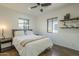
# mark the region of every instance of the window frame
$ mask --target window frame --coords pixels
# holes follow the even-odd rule
[[[52,17],[54,18],[47,19],[47,32],[49,33],[53,33],[53,19],[58,19],[58,17]],[[52,32],[49,31],[49,23],[50,19],[52,22],[52,26],[51,24],[52,28]]]
[[[23,24],[23,28],[20,29],[28,29],[27,30],[29,29],[29,20],[27,19],[19,18],[18,23],[18,27],[20,28],[19,25],[19,24]],[[23,20],[25,22],[23,23],[19,23],[19,20]],[[25,28],[26,24],[28,24],[27,28]],[[26,20],[28,23],[25,23]]]

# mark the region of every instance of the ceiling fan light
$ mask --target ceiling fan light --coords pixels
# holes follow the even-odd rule
[[[43,9],[40,9],[41,12],[43,12]]]

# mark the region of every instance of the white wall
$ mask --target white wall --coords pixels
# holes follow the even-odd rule
[[[70,13],[71,14],[71,18],[79,16],[79,4],[72,4],[74,5],[67,6],[53,11],[52,9],[50,12],[48,12],[43,14],[38,18],[39,19],[35,21],[37,22],[36,25],[37,23],[36,29],[36,33],[43,34],[48,36],[52,39],[54,43],[59,45],[63,46],[74,49],[79,51],[79,29],[59,29],[58,33],[57,34],[53,33],[47,33],[47,19],[55,17],[58,17],[58,20],[63,20],[63,18],[66,13]],[[59,23],[59,25],[60,25],[60,24]]]
[[[7,37],[11,37],[12,33],[11,32],[12,29],[14,29],[18,28],[18,18],[25,18],[30,20],[30,28],[34,29],[34,24],[33,17],[30,15],[24,14],[19,12],[5,7],[0,5],[0,26],[2,24],[6,26],[5,35]],[[1,29],[0,31],[0,38],[1,36]]]

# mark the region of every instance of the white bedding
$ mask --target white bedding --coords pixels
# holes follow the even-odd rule
[[[53,45],[52,41],[49,38],[42,38],[42,39],[39,39],[41,36],[37,36],[37,35],[23,35],[23,36],[17,36],[17,37],[14,37],[14,39],[13,39],[13,44],[19,53],[19,55],[21,55],[21,56],[36,56],[39,55],[41,52],[43,52],[45,49],[47,49],[48,47],[52,47]],[[28,44],[26,44],[24,47],[20,44],[23,40],[26,40],[26,42],[29,42]],[[29,41],[31,41],[31,40],[36,40],[36,41],[29,42]],[[39,40],[38,39],[39,39]]]

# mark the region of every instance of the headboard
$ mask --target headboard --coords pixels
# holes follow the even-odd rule
[[[28,31],[32,31],[32,29],[27,29],[29,30],[25,29],[12,29],[12,36],[14,37],[15,36],[15,32],[18,31],[25,31],[23,32],[30,30]]]

